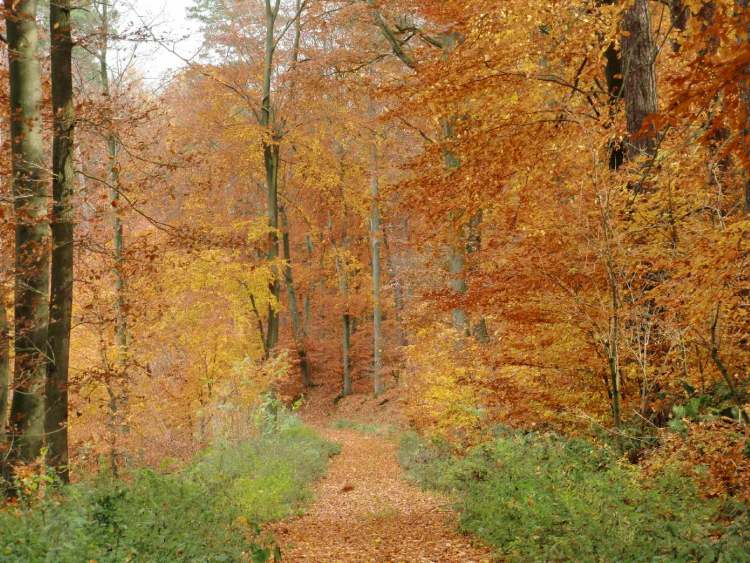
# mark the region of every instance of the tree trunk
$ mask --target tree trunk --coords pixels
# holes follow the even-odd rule
[[[346,397],[352,394],[352,384],[350,363],[351,347],[351,316],[346,312],[342,317],[342,354],[343,376],[342,396]]]
[[[741,92],[741,98],[745,110],[746,120],[744,129],[742,133],[744,156],[745,156],[744,185],[744,194],[743,209],[744,213],[750,215],[750,166],[747,165],[750,163],[750,81],[746,80],[742,83]],[[741,43],[747,49],[747,45],[750,40],[750,29],[746,29],[743,37],[739,38]],[[738,4],[741,12],[745,12],[750,4],[750,0],[738,0]],[[745,69],[746,73],[750,73],[750,67]]]
[[[648,0],[636,0],[633,6],[625,12],[622,25],[623,31],[622,44],[623,84],[627,125],[629,136],[626,153],[628,158],[632,160],[640,155],[652,156],[656,153],[657,138],[655,128],[651,125],[643,130],[648,117],[656,113],[658,108],[655,63],[657,50],[652,33]]]
[[[450,277],[449,286],[456,298],[462,298],[466,293],[468,289],[464,278],[465,268],[465,250],[464,245],[459,242],[450,245],[449,250],[448,264]],[[459,307],[454,307],[452,311],[452,321],[454,329],[461,335],[468,336],[470,332],[468,316],[463,308]]]
[[[313,385],[311,374],[311,368],[305,344],[305,334],[303,324],[299,312],[297,294],[293,278],[290,237],[288,219],[284,208],[282,206],[280,213],[283,235],[283,247],[285,264],[284,267],[284,273],[293,334],[299,358],[303,384],[307,389]]]
[[[467,245],[466,247],[467,259],[471,260],[472,256],[480,252],[482,242],[481,235],[481,231],[484,215],[483,210],[480,209],[472,215],[467,230]],[[488,344],[490,339],[486,320],[482,315],[477,322],[472,327],[472,333],[475,339],[481,344]],[[472,264],[471,271],[476,270]]]
[[[333,221],[329,212],[328,223],[329,235],[336,251],[335,260],[335,266],[339,282],[339,289],[342,296],[347,302],[345,306],[347,307],[342,316],[342,369],[343,373],[342,396],[346,396],[351,395],[352,391],[351,370],[351,352],[352,318],[349,313],[348,306],[349,281],[347,271],[347,264],[342,264],[342,260],[334,241],[333,234]],[[342,236],[342,245],[345,249],[347,245],[347,236],[345,231]]]
[[[117,477],[119,473],[118,465],[120,458],[117,447],[119,433],[128,431],[122,422],[124,407],[128,400],[126,381],[128,365],[128,325],[126,309],[126,288],[124,270],[124,227],[121,214],[121,195],[119,165],[118,161],[120,145],[113,123],[110,117],[106,134],[108,163],[108,179],[110,200],[113,212],[112,218],[113,268],[115,299],[115,343],[117,355],[115,359],[115,373],[110,373],[105,383],[109,398],[110,453],[111,470],[113,477]],[[111,103],[111,87],[108,63],[108,45],[110,29],[110,15],[109,8],[115,3],[110,0],[101,0],[99,4],[101,21],[101,50],[99,54],[100,72],[103,94]],[[106,350],[102,350],[102,359],[105,369],[109,372],[113,371],[108,361]],[[120,388],[117,388],[118,379]]]
[[[272,112],[272,91],[273,61],[275,50],[275,25],[280,5],[280,0],[275,0],[273,7],[270,0],[266,0],[266,30],[263,81],[263,93],[260,124],[265,130],[264,135],[263,148],[266,179],[269,234],[269,245],[267,258],[272,265],[274,276],[269,288],[276,302],[269,304],[266,327],[266,349],[268,354],[272,354],[278,344],[279,336],[279,318],[277,306],[281,290],[278,273],[275,269],[275,265],[280,255],[278,230],[279,225],[278,186],[279,162],[279,146],[277,136],[274,130]]]
[[[9,371],[10,365],[10,329],[7,316],[5,297],[2,285],[0,285],[0,458],[3,454],[2,448],[5,442],[7,417],[9,394],[10,375]]]
[[[45,427],[47,437],[48,461],[65,483],[69,480],[68,457],[68,376],[73,295],[74,207],[75,174],[73,161],[75,114],[72,74],[72,46],[70,11],[70,0],[56,0],[50,3],[52,101],[54,118],[52,252],[50,318],[49,324],[50,358],[48,369],[46,389],[47,409]]]
[[[372,255],[373,309],[373,390],[376,397],[384,392],[382,351],[383,353],[382,312],[382,298],[381,248],[382,244],[381,235],[381,222],[379,198],[378,153],[375,138],[371,148],[371,212],[370,231]]]
[[[393,281],[394,304],[399,333],[399,343],[402,347],[408,345],[408,340],[404,325],[403,317],[405,305],[404,289],[400,278],[397,273],[389,243],[388,230],[384,224],[382,231],[383,245],[385,251],[386,263],[389,278]]]
[[[39,456],[43,444],[44,426],[44,392],[47,370],[49,306],[49,239],[47,178],[44,172],[48,168],[43,137],[41,68],[38,58],[37,0],[5,0],[9,65],[11,133],[13,184],[16,224],[15,317],[15,349],[14,388],[9,427],[13,449],[9,456],[10,461],[31,462]]]
[[[304,297],[304,320],[303,331],[307,336],[310,332],[310,325],[312,316],[311,299],[310,293],[311,295],[312,288],[308,287]],[[306,235],[305,240],[308,258],[308,263],[312,263],[313,255],[313,245],[311,235]]]
[[[620,289],[614,253],[614,247],[615,243],[611,220],[611,213],[609,200],[604,201],[597,197],[599,208],[604,247],[602,251],[607,274],[607,280],[610,303],[608,332],[604,346],[608,364],[609,378],[608,385],[616,444],[621,453],[623,452],[623,444],[621,430],[621,375],[619,363],[621,312],[621,306]]]
[[[108,182],[110,186],[110,198],[113,211],[112,223],[114,270],[115,306],[115,330],[116,344],[118,351],[118,365],[124,373],[127,361],[128,336],[127,319],[125,309],[125,283],[123,271],[124,253],[124,229],[120,209],[121,194],[118,157],[119,153],[119,142],[110,121],[107,136],[108,168]],[[106,98],[111,98],[111,89],[108,64],[107,60],[108,52],[109,20],[109,1],[101,1],[102,44],[99,56],[100,66],[100,79],[102,83],[103,93]]]

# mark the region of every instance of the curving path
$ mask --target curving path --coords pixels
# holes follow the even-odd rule
[[[491,551],[457,531],[456,516],[446,505],[445,500],[425,492],[405,481],[396,457],[396,447],[391,441],[349,430],[325,430],[322,434],[342,445],[342,453],[332,460],[327,477],[316,485],[315,500],[305,515],[276,524],[271,528],[281,546],[285,562],[305,561],[325,563],[351,562],[492,562]]]

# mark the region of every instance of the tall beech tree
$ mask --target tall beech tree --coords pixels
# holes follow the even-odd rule
[[[64,481],[69,481],[68,458],[68,382],[70,358],[70,340],[73,298],[74,232],[75,215],[74,198],[75,187],[74,146],[75,111],[73,92],[72,59],[71,6],[70,0],[52,0],[50,4],[52,107],[54,130],[52,164],[52,254],[49,335],[50,353],[46,386],[46,398],[47,402],[45,428],[47,436],[48,460]]]
[[[15,239],[15,348],[13,394],[9,425],[10,461],[32,462],[39,456],[44,442],[45,388],[48,354],[49,292],[49,244],[47,159],[43,134],[43,99],[36,0],[5,0],[5,11],[9,61],[11,150],[12,154],[12,178],[16,228]]]
[[[127,363],[128,329],[126,306],[126,290],[124,272],[124,253],[125,249],[124,228],[121,213],[122,195],[121,191],[119,154],[121,146],[114,127],[112,112],[112,88],[108,57],[114,5],[111,0],[97,0],[96,6],[100,24],[99,47],[97,54],[99,65],[99,77],[103,95],[110,105],[107,109],[110,113],[105,122],[105,133],[108,162],[107,171],[107,180],[111,204],[112,242],[114,263],[115,315],[115,334],[118,351],[118,367],[124,372]]]
[[[268,223],[269,229],[268,259],[271,264],[275,263],[280,258],[279,227],[279,210],[278,191],[280,164],[280,132],[274,119],[273,98],[274,58],[277,46],[276,27],[282,0],[264,0],[265,10],[265,28],[264,57],[262,85],[262,97],[259,122],[264,131],[262,144],[266,178]],[[268,309],[266,328],[266,349],[270,354],[277,347],[279,338],[279,316],[276,304],[271,304]],[[281,287],[278,271],[271,283],[271,292],[279,301]]]

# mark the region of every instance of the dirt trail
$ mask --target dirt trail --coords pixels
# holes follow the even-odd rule
[[[342,453],[332,460],[327,477],[317,484],[314,502],[303,516],[277,524],[272,529],[282,547],[284,561],[345,562],[488,562],[493,560],[490,551],[456,531],[456,516],[446,505],[445,500],[424,492],[405,481],[396,457],[396,447],[390,440],[353,431],[325,429],[320,433],[342,445]]]

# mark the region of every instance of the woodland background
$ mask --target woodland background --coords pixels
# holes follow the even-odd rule
[[[141,23],[120,18],[117,2],[57,2],[72,21],[72,37],[56,41],[44,2],[5,0],[5,21],[40,28],[39,42],[25,58],[39,60],[38,88],[22,84],[7,61],[0,67],[2,136],[0,200],[0,414],[7,472],[37,472],[41,453],[63,478],[187,461],[218,437],[247,433],[247,413],[271,391],[289,405],[323,387],[336,402],[351,394],[371,394],[398,403],[414,429],[458,452],[485,442],[501,427],[584,438],[655,474],[675,466],[694,479],[706,497],[750,499],[748,381],[750,346],[750,16],[746,0],[503,0],[197,0],[190,14],[204,26],[205,47],[161,89],[148,88],[132,65],[112,68],[108,50],[141,41],[174,50],[174,42]],[[56,104],[55,44],[73,52],[68,104]],[[74,129],[62,167],[52,149]],[[14,30],[6,29],[2,49],[8,53]]]

